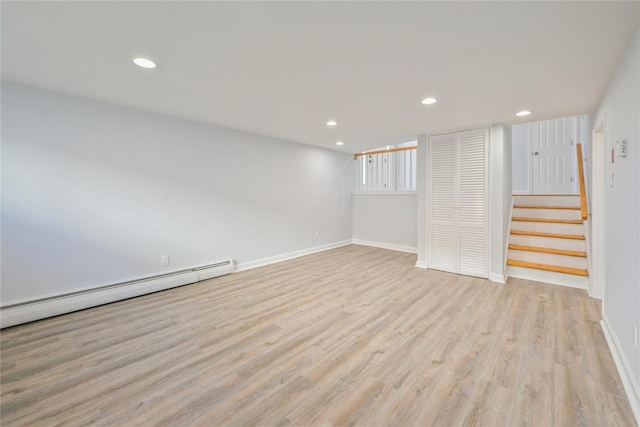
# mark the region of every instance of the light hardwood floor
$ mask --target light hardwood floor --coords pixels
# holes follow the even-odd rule
[[[3,330],[1,334],[1,421],[3,426],[105,425],[162,426],[228,425],[233,426],[327,425],[398,426],[636,425],[600,326],[600,304],[581,290],[516,279],[502,285],[480,279],[414,268],[415,255],[353,245],[166,291]]]

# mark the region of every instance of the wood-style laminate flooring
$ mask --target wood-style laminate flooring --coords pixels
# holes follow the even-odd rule
[[[512,279],[503,285],[481,279],[415,268],[415,255],[355,245],[345,247],[165,291],[3,330],[1,334],[1,426],[112,426],[285,425],[438,426],[578,426],[636,425],[600,326],[600,304],[582,290]]]

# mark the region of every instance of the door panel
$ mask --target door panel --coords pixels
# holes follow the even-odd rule
[[[473,130],[458,133],[457,165],[458,185],[457,203],[459,224],[458,225],[459,236],[458,241],[458,262],[457,269],[458,273],[484,277],[488,277],[488,208],[487,149],[488,133],[484,130]]]
[[[429,267],[451,272],[455,271],[455,243],[456,235],[454,227],[455,222],[454,195],[454,162],[455,134],[433,136],[430,141],[428,153],[429,159],[429,205],[428,214],[429,257],[428,261]]]
[[[532,186],[533,194],[574,194],[577,187],[572,180],[573,170],[573,144],[576,138],[577,124],[575,116],[566,118],[530,123],[530,132],[532,171]]]

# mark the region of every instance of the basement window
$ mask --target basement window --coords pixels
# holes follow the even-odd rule
[[[353,187],[353,192],[416,192],[416,150],[410,147],[417,147],[417,141],[411,141],[405,143],[385,146],[374,150],[370,150],[372,154],[363,153],[353,163],[353,174],[354,178]],[[409,148],[408,150],[394,151],[403,148]]]

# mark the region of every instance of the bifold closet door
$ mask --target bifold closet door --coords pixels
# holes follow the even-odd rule
[[[455,168],[456,134],[444,134],[430,137],[428,148],[429,179],[428,186],[429,195],[428,204],[428,234],[429,238],[428,267],[456,273],[457,265],[456,261],[457,251],[455,243],[457,237],[456,223],[457,224],[455,204]]]
[[[483,277],[488,277],[489,254],[488,235],[488,159],[487,155],[488,147],[488,132],[484,130],[472,130],[458,133],[457,155],[458,163],[457,167],[458,183],[457,193],[458,241],[457,273]]]
[[[428,163],[429,167],[428,180],[428,262],[429,268],[482,277],[488,277],[489,252],[488,241],[488,173],[487,166],[488,130],[480,129],[434,136],[430,137],[428,147]]]

